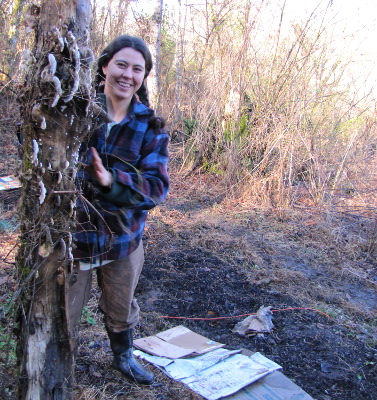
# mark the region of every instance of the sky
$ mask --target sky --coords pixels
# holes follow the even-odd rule
[[[352,57],[353,61],[351,70],[355,73],[355,76],[360,76],[360,85],[364,85],[365,94],[371,89],[377,98],[377,13],[377,0],[287,0],[287,14],[297,18],[306,18],[318,7],[318,12],[325,9],[330,2],[331,6],[328,11],[328,17],[334,25],[334,34],[338,41],[339,49],[344,52],[345,56]]]
[[[326,19],[333,29],[334,39],[339,50],[345,57],[353,57],[353,63],[352,67],[356,75],[368,76],[365,86],[365,91],[373,90],[377,98],[377,0],[285,0],[285,6],[284,14],[287,22],[294,20],[299,20],[306,21],[314,11],[314,13],[320,21],[326,12]],[[158,3],[158,0],[133,0],[133,4],[139,9],[150,10]],[[279,4],[283,4],[284,0],[269,0],[270,8],[280,12]],[[181,0],[181,4],[204,4],[206,0]],[[164,0],[164,4],[170,8],[179,3],[179,0]],[[359,82],[364,82],[362,78]]]
[[[331,4],[329,11],[333,19],[334,24],[338,25],[339,29],[345,29],[345,34],[355,36],[355,39],[363,49],[376,54],[377,45],[375,40],[377,32],[377,2],[374,0],[310,0],[287,0],[287,14],[304,19],[310,15],[314,10],[324,10],[329,3]]]
[[[373,33],[377,33],[377,0],[286,0],[286,16],[293,18],[302,18],[304,21],[314,11],[318,13],[322,10],[326,9],[329,4],[331,4],[330,11],[334,18],[334,22],[340,25],[344,25],[348,32],[352,32],[358,35],[363,44],[376,52],[376,45],[374,41]],[[134,6],[140,9],[149,10],[160,1],[156,0],[132,0]],[[182,5],[186,3],[196,4],[205,3],[205,0],[181,0]],[[179,3],[179,0],[163,0],[164,4],[170,7]],[[270,0],[270,4],[282,4],[285,0]]]
[[[304,20],[314,11],[319,14],[321,10],[326,9],[330,2],[331,6],[328,12],[332,15],[334,23],[336,23],[340,29],[344,28],[347,35],[352,35],[356,36],[355,40],[359,45],[361,49],[370,54],[377,55],[377,46],[375,38],[377,37],[377,0],[286,0],[286,14],[288,18],[296,18]],[[140,9],[149,10],[159,1],[155,0],[133,0],[133,5]],[[181,0],[182,5],[186,2],[196,4],[204,3],[206,0]],[[179,2],[178,0],[164,0],[164,4],[171,7]],[[270,0],[271,4],[275,4],[283,3],[284,0]]]

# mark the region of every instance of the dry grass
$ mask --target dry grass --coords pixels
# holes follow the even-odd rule
[[[249,201],[227,198],[220,202],[213,201],[209,204],[203,201],[216,186],[207,185],[211,177],[204,175],[195,175],[187,179],[193,184],[188,186],[187,193],[178,176],[174,182],[176,186],[170,202],[176,206],[164,206],[152,213],[153,220],[157,221],[150,233],[164,240],[174,237],[184,238],[187,245],[191,248],[202,248],[244,271],[245,277],[257,286],[286,293],[308,307],[318,307],[340,317],[343,322],[358,324],[359,319],[371,322],[369,335],[376,337],[377,331],[373,323],[375,316],[375,307],[368,297],[372,299],[376,292],[377,283],[375,279],[376,267],[372,244],[377,223],[369,215],[369,208],[363,214],[361,209],[357,208],[360,214],[340,212],[332,209],[287,209],[282,212],[271,209],[258,209]],[[202,206],[197,209],[187,209],[192,200],[191,189],[195,184],[197,188],[195,199],[202,199]]]
[[[374,221],[358,214],[347,214],[324,209],[289,209],[279,212],[270,208],[257,208],[245,199],[221,196],[221,185],[209,175],[194,175],[184,178],[175,172],[172,175],[172,189],[168,202],[152,211],[146,233],[147,240],[146,253],[167,258],[172,244],[187,254],[196,249],[202,249],[239,271],[244,278],[255,286],[271,293],[283,293],[305,307],[315,308],[330,315],[337,324],[346,326],[350,333],[371,344],[377,342],[377,330],[374,311],[376,306],[370,302],[376,295],[375,265],[365,243],[374,231]],[[83,319],[77,361],[75,399],[136,399],[151,400],[174,399],[197,400],[201,399],[179,383],[171,380],[161,371],[153,367],[158,384],[151,387],[142,387],[129,382],[111,367],[112,357],[107,337],[97,308],[99,293],[94,281],[92,296]],[[157,313],[147,309],[142,312],[141,324],[135,333],[141,336],[147,336],[171,327],[170,322]],[[3,257],[17,241],[17,231],[2,235],[1,248]],[[2,264],[2,278],[14,289],[11,264]],[[170,265],[170,274],[180,276],[176,266]],[[152,298],[146,300],[145,305],[148,309],[148,300],[153,304]],[[12,254],[7,259],[12,262]]]

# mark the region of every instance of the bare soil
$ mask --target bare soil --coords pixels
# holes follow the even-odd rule
[[[229,198],[216,176],[201,174],[185,176],[176,171],[172,162],[172,190],[166,203],[151,212],[144,240],[147,260],[136,293],[142,312],[136,336],[146,336],[182,324],[196,332],[223,343],[230,349],[247,349],[260,352],[283,367],[282,372],[317,400],[377,400],[377,289],[377,232],[375,210],[358,208],[350,209],[321,209],[302,206],[283,211],[269,208],[243,200]],[[154,367],[150,367],[156,374],[156,383],[150,387],[141,387],[127,381],[111,367],[111,354],[108,341],[97,309],[98,289],[94,286],[91,299],[83,317],[76,371],[76,399],[129,399],[156,400],[179,399],[202,399],[177,382],[171,380]],[[10,296],[17,288],[13,265],[17,233],[17,212],[15,207],[19,192],[0,192],[2,212],[0,219],[0,294],[1,332],[12,332],[13,321],[7,311]],[[261,305],[273,307],[273,333],[246,337],[231,332],[235,324],[245,318],[236,316],[257,312]],[[0,176],[16,172],[17,144],[13,136],[5,137],[6,129],[1,129]],[[3,333],[0,339],[1,378],[10,398],[14,398],[14,362],[10,359],[7,364]]]

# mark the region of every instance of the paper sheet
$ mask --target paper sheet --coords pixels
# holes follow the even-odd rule
[[[233,354],[240,352],[223,349],[216,349],[210,353],[186,359],[172,359],[170,363],[165,360],[163,368],[168,375],[185,384],[191,389],[208,400],[216,400],[234,393],[271,372],[281,368],[279,365],[268,359],[259,353],[255,353],[250,357],[240,354]],[[135,354],[157,365],[161,366],[161,358],[159,357],[154,361],[154,357],[136,350]]]

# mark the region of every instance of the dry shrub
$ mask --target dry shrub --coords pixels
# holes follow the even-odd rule
[[[157,17],[159,2],[155,0],[147,12],[138,10],[129,0],[112,0],[107,4],[93,2],[92,46],[96,55],[112,39],[123,32],[144,37],[156,55],[157,75],[149,78],[155,105],[161,114],[168,119],[173,141],[179,141],[178,147],[174,147],[174,161],[181,164],[181,172],[208,171],[221,177],[228,188],[228,195],[245,195],[256,203],[283,209],[289,207],[305,194],[307,204],[338,204],[349,206],[362,200],[367,207],[376,203],[375,191],[377,150],[376,115],[373,98],[356,90],[353,80],[347,78],[352,60],[337,50],[333,32],[334,26],[329,10],[315,11],[304,21],[289,21],[283,2],[224,0],[213,0],[198,4],[166,5],[162,20]],[[28,1],[14,2],[5,1],[1,4],[4,25],[0,40],[4,51],[0,61],[3,82],[22,82],[22,72],[19,68],[21,55],[31,35],[25,35],[24,22],[30,19],[27,13]]]
[[[192,9],[193,20],[206,20],[200,33],[186,27],[186,35],[194,46],[186,49],[183,55],[184,74],[180,97],[183,119],[176,129],[183,131],[182,169],[187,171],[202,170],[220,174],[234,193],[236,187],[257,202],[282,208],[289,207],[295,201],[297,190],[304,191],[312,204],[334,204],[334,198],[364,195],[372,188],[376,178],[374,165],[376,160],[376,114],[370,111],[374,98],[355,93],[351,81],[343,79],[347,72],[351,61],[335,51],[330,24],[326,16],[311,15],[304,23],[292,23],[288,31],[281,26],[286,17],[282,8],[277,29],[272,21],[269,26],[269,36],[263,28],[267,10],[266,5],[232,1],[213,1],[211,9]]]
[[[361,201],[371,208],[377,199],[375,193],[377,149],[376,116],[374,98],[358,91],[354,81],[348,77],[352,60],[338,49],[334,37],[334,22],[331,18],[331,9],[316,10],[304,21],[290,21],[283,2],[224,0],[207,0],[202,4],[190,3],[165,6],[162,21],[157,15],[160,2],[154,1],[147,11],[139,11],[130,0],[112,0],[105,4],[98,1],[93,2],[92,47],[96,55],[112,39],[120,34],[126,33],[143,36],[156,56],[156,75],[149,78],[156,106],[160,113],[168,119],[173,141],[178,141],[178,146],[174,148],[174,161],[181,164],[181,172],[208,171],[221,177],[228,188],[228,195],[244,195],[256,203],[283,209],[306,197],[306,204],[325,204],[349,206]],[[27,1],[3,1],[1,7],[4,28],[0,36],[3,51],[0,61],[3,82],[22,83],[21,54],[33,35],[27,35],[24,27],[30,16],[26,11],[31,3]]]

